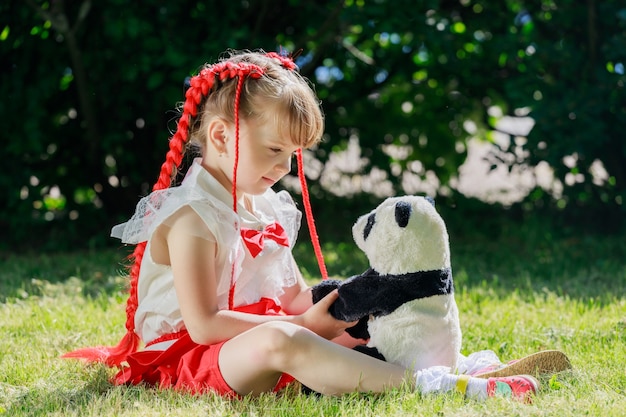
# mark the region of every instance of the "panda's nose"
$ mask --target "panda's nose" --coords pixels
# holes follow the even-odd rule
[[[403,201],[398,201],[395,206],[395,220],[399,227],[403,228],[407,226],[412,211],[412,207],[410,203]]]

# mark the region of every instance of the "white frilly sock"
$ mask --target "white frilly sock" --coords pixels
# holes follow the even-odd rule
[[[416,379],[416,389],[424,394],[435,393],[443,393],[456,390],[462,392],[467,398],[483,399],[487,399],[487,379],[474,378],[467,375],[458,375],[452,374],[450,367],[440,366],[435,366],[418,371],[415,375]]]
[[[449,367],[441,366],[432,366],[434,367],[427,368],[417,371],[416,376],[416,387],[421,393],[425,394],[439,392],[443,393],[453,390],[456,386],[458,378],[456,375],[451,374],[451,370]]]
[[[455,373],[471,375],[490,366],[498,365],[502,364],[496,353],[490,350],[483,350],[472,353],[468,356],[465,356],[461,354],[458,355],[456,369]]]

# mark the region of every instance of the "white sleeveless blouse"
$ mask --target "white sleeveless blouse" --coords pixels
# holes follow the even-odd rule
[[[296,266],[291,254],[300,227],[301,213],[296,207],[290,195],[285,190],[277,193],[270,189],[261,195],[251,196],[253,211],[246,210],[242,204],[238,204],[238,213],[234,213],[232,195],[212,175],[201,166],[200,159],[196,159],[186,175],[180,186],[153,192],[139,201],[135,213],[129,221],[114,227],[110,234],[129,244],[148,242],[142,261],[138,284],[138,306],[135,316],[136,332],[145,343],[164,335],[180,331],[184,328],[180,307],[175,290],[172,272],[169,266],[155,263],[151,256],[150,238],[159,225],[165,224],[181,207],[190,206],[204,222],[208,230],[199,230],[197,236],[217,243],[216,273],[218,305],[220,309],[227,309],[233,263],[236,286],[234,306],[247,305],[257,302],[262,298],[271,298],[279,305],[278,297],[283,294],[283,288],[295,285],[297,281]],[[254,259],[249,253],[240,235],[240,226],[260,230],[275,221],[284,228],[289,240],[289,247],[280,246],[271,239],[265,239],[263,250]]]

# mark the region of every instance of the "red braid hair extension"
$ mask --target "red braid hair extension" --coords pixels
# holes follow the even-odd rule
[[[185,145],[189,138],[189,130],[192,120],[197,114],[199,106],[214,86],[217,76],[220,81],[239,77],[237,90],[239,95],[244,77],[260,78],[263,73],[262,69],[255,65],[247,63],[232,64],[231,62],[222,62],[204,69],[198,75],[191,78],[189,88],[185,94],[186,98],[183,107],[183,113],[178,122],[176,131],[170,140],[165,162],[161,165],[161,170],[157,181],[153,187],[153,191],[162,190],[171,187],[175,171],[182,161]],[[137,289],[140,268],[147,242],[137,244],[131,257],[133,263],[130,269],[130,283],[129,296],[126,307],[126,325],[127,332],[117,346],[107,347],[103,346],[79,349],[62,355],[63,358],[72,358],[83,359],[89,362],[102,362],[109,366],[119,366],[129,355],[137,350],[139,345],[139,338],[135,331],[134,317],[138,306]],[[238,118],[238,110],[235,114]]]
[[[239,162],[239,143],[240,145],[239,136],[240,127],[239,118],[239,112],[241,92],[243,85],[244,77],[239,77],[237,84],[235,93],[234,106],[235,134],[235,151],[233,169],[232,191],[233,203],[233,211],[237,214],[237,179],[236,181]]]
[[[238,201],[237,196],[237,174],[239,162],[239,133],[240,129],[239,120],[239,113],[241,93],[243,85],[244,77],[240,76],[238,80],[235,93],[234,108],[235,130],[235,151],[233,168],[232,183],[233,210],[236,214]],[[231,280],[229,290],[228,302],[229,310],[234,310],[234,298],[236,283],[234,278],[235,266],[234,261],[231,266]]]
[[[300,148],[296,151],[296,155],[298,164],[298,172],[306,218],[310,236],[322,278],[324,280],[328,279],[328,275],[318,237],[310,203],[308,189],[304,172],[304,166],[302,153],[302,149]]]

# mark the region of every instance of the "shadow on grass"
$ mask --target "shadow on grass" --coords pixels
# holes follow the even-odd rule
[[[474,240],[460,239],[452,242],[452,264],[457,286],[474,287],[478,286],[487,287],[498,296],[507,296],[514,290],[524,297],[547,293],[553,293],[558,296],[604,304],[622,297],[626,289],[626,243],[623,238],[616,236],[583,236],[564,238],[555,238],[549,235],[545,235],[523,240],[512,234],[508,237],[497,240]]]
[[[95,366],[90,368],[85,368],[81,372],[86,374],[85,384],[77,384],[79,388],[73,387],[68,384],[59,385],[59,381],[50,381],[50,383],[40,383],[27,387],[15,387],[9,393],[7,387],[3,387],[3,397],[9,397],[3,414],[8,416],[17,415],[48,415],[52,413],[66,412],[73,415],[82,410],[93,401],[101,401],[101,397],[113,388],[109,381],[109,371],[103,366]]]
[[[558,236],[555,232],[537,225],[521,226],[512,223],[501,225],[496,234],[463,234],[450,230],[451,261],[456,288],[486,287],[497,296],[508,296],[513,290],[523,297],[531,297],[548,292],[561,296],[597,303],[609,302],[626,293],[626,241],[620,236],[592,235]],[[134,248],[130,246],[103,250],[72,253],[4,256],[0,261],[0,302],[42,295],[57,291],[71,292],[76,289],[86,296],[121,294],[123,298],[127,283],[126,272],[127,258]],[[329,276],[344,278],[363,272],[368,266],[366,255],[351,242],[322,242],[325,261]],[[307,281],[312,284],[318,281],[320,276],[319,268],[310,242],[303,235],[294,249],[294,255]]]
[[[5,254],[0,259],[0,303],[4,303],[11,299],[23,299],[33,296],[50,295],[57,291],[73,292],[72,286],[80,281],[80,292],[86,296],[95,296],[103,293],[110,295],[116,292],[125,290],[126,282],[124,276],[126,272],[127,257],[131,253],[132,247],[122,247],[93,251],[62,253],[24,254]]]
[[[169,398],[177,395],[177,391],[160,390],[142,385],[115,386],[109,382],[113,371],[103,365],[86,366],[81,368],[75,373],[67,372],[60,376],[59,380],[53,377],[49,379],[27,387],[14,387],[11,392],[2,392],[3,401],[5,405],[2,415],[12,416],[81,415],[115,415],[124,414],[127,409],[138,413],[137,407],[160,409]]]
[[[601,304],[613,301],[626,293],[626,241],[620,236],[590,235],[570,236],[557,236],[546,229],[515,230],[503,228],[496,237],[488,235],[456,235],[454,231],[450,231],[451,261],[456,288],[486,288],[497,297],[505,297],[516,291],[523,298],[533,299],[539,294],[553,293],[559,296]],[[324,253],[329,275],[343,278],[363,272],[368,266],[367,258],[353,242],[324,244]],[[294,254],[305,274],[314,284],[320,273],[310,243],[306,242],[296,247]]]

